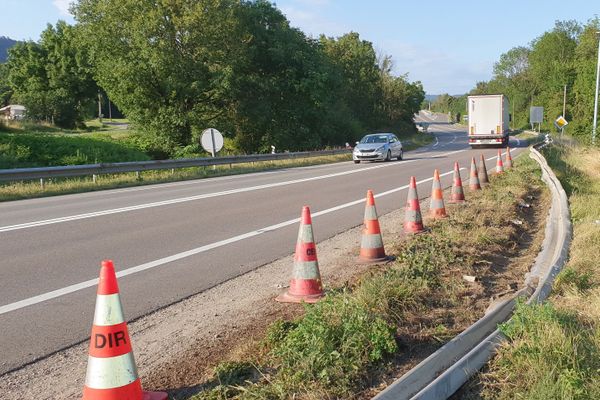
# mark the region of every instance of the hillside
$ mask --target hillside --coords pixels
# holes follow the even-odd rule
[[[17,43],[16,41],[4,36],[0,36],[0,63],[2,63],[6,61],[8,53],[8,49],[15,45]]]

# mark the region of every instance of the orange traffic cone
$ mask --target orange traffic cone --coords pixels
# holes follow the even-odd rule
[[[472,157],[471,167],[470,171],[470,175],[469,186],[471,191],[480,190],[481,188],[480,182],[478,176],[478,172],[476,164],[475,159],[476,158]]]
[[[463,192],[462,180],[460,175],[460,171],[459,167],[458,162],[455,162],[454,167],[453,185],[452,187],[451,194],[450,203],[461,203],[465,202],[464,191]]]
[[[508,168],[512,168],[513,165],[510,151],[510,147],[507,146],[507,148],[505,162],[504,166],[508,169]]]
[[[423,232],[425,230],[422,222],[422,218],[418,196],[416,186],[416,178],[413,176],[411,176],[410,180],[408,196],[405,211],[404,229],[405,233],[411,233],[411,234]]]
[[[293,302],[298,303],[303,302],[310,303],[314,303],[320,300],[324,294],[319,270],[316,250],[316,246],[314,240],[310,210],[308,206],[303,206],[300,225],[294,259],[293,272],[289,290],[285,293],[277,297],[275,301],[284,302]]]
[[[138,375],[126,322],[124,318],[115,271],[112,260],[102,261],[97,298],[91,337],[86,377],[83,395],[83,400],[167,400],[168,394],[161,392],[143,392]]]
[[[432,186],[431,200],[430,205],[430,216],[434,218],[443,218],[447,217],[447,215],[444,203],[443,196],[438,169],[435,169],[434,174]]]
[[[496,173],[499,174],[504,172],[503,164],[501,155],[501,151],[502,150],[498,149],[497,159],[496,168]]]
[[[478,177],[481,185],[488,184],[489,182],[485,160],[483,154],[481,154],[480,158],[480,162],[478,172]]]
[[[376,263],[390,260],[385,253],[381,232],[374,200],[373,192],[368,189],[364,217],[364,228],[362,232],[361,245],[359,258],[359,262],[364,263]]]

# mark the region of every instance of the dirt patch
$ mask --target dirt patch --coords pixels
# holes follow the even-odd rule
[[[370,399],[469,326],[483,316],[490,305],[503,298],[511,295],[524,286],[524,276],[528,272],[541,248],[544,237],[544,226],[550,199],[547,192],[538,186],[530,188],[524,196],[530,207],[517,207],[506,222],[512,228],[513,234],[502,250],[473,254],[472,249],[464,248],[465,259],[472,257],[477,258],[472,268],[466,260],[464,268],[446,271],[443,278],[446,283],[455,287],[455,295],[458,300],[452,307],[445,307],[445,299],[432,297],[429,309],[424,309],[422,313],[414,313],[407,322],[400,327],[399,334],[400,351],[394,360],[392,369],[380,375],[375,374],[370,387],[357,395],[357,399]],[[475,394],[478,383],[474,381],[452,398],[461,399],[469,392],[470,397]],[[476,276],[476,282],[464,281],[463,275]]]

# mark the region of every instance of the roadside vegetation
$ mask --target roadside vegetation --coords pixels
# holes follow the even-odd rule
[[[482,396],[486,399],[600,399],[600,382],[598,378],[600,371],[600,266],[598,262],[598,250],[600,246],[600,150],[576,145],[574,147],[551,146],[543,152],[568,194],[574,231],[569,260],[565,268],[557,277],[549,301],[542,305],[520,305],[512,322],[503,326],[502,330],[508,340],[481,379],[483,386]]]
[[[263,339],[256,343],[244,344],[246,352],[233,351],[234,356],[214,367],[212,379],[203,385],[204,391],[194,396],[194,400],[231,399],[282,399],[371,398],[380,383],[395,379],[398,373],[426,356],[482,316],[489,303],[489,298],[509,294],[522,284],[524,275],[538,251],[543,235],[544,210],[548,201],[537,164],[528,158],[520,157],[513,169],[501,176],[492,178],[491,186],[468,196],[469,205],[449,207],[450,218],[427,222],[432,230],[423,234],[408,237],[387,250],[398,257],[393,263],[374,267],[367,273],[341,287],[329,288],[326,299],[316,304],[304,306],[304,315],[294,320],[278,320],[269,327]],[[535,207],[523,208],[518,205],[526,202],[532,203]],[[468,282],[462,275],[475,276],[475,282]]]
[[[268,153],[274,145],[278,150],[300,151],[342,146],[374,131],[415,132],[412,115],[419,110],[424,94],[421,82],[410,82],[405,75],[391,73],[395,69],[391,57],[376,52],[372,44],[353,31],[336,38],[323,36],[313,39],[290,25],[284,14],[270,1],[225,1],[191,0],[153,4],[130,0],[81,0],[73,4],[74,26],[61,21],[44,29],[38,41],[17,42],[9,51],[6,63],[0,64],[0,104],[23,104],[27,110],[27,117],[36,121],[46,121],[66,129],[83,128],[85,120],[97,116],[99,106],[106,115],[108,106],[117,115],[126,115],[137,132],[136,143],[154,159],[176,158],[182,152],[193,152],[202,131],[211,126],[223,132],[235,154]]]
[[[151,158],[127,140],[117,140],[108,135],[102,133],[82,134],[29,133],[0,133],[0,169],[35,167],[92,164],[104,162],[143,161]]]

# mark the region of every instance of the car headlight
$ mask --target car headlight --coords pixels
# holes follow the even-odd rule
[[[376,152],[381,152],[385,150],[385,146],[386,145],[382,146],[376,149]]]

